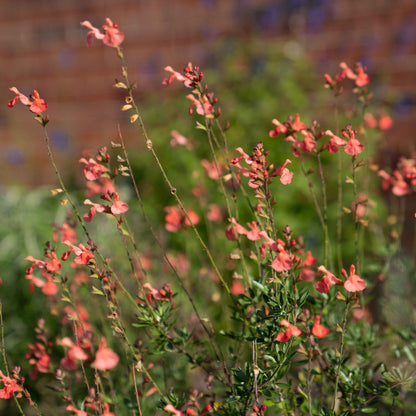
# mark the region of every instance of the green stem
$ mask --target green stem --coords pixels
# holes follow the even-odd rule
[[[346,302],[346,307],[345,307],[343,319],[341,327],[341,336],[338,354],[339,354],[338,366],[337,366],[335,383],[333,400],[332,407],[332,411],[336,410],[335,409],[338,392],[338,388],[343,355],[345,343],[345,334],[346,330],[348,313],[350,308],[349,302],[351,298],[347,297]]]
[[[206,253],[215,272],[229,295],[231,296],[231,292],[229,287],[219,270],[209,249],[203,240],[194,224],[189,217],[185,208],[180,198],[177,193],[177,189],[173,186],[167,175],[167,174],[160,161],[154,148],[153,143],[147,132],[139,110],[132,93],[133,88],[129,80],[126,66],[123,54],[120,47],[117,47],[119,57],[122,63],[122,72],[128,92],[129,102],[132,106],[138,122],[140,130],[144,137],[148,149],[151,153],[171,193],[174,197],[180,208],[186,217],[197,239]]]

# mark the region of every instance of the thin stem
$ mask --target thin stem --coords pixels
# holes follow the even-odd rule
[[[339,358],[336,373],[336,378],[335,383],[333,400],[332,407],[332,411],[334,411],[336,404],[338,392],[338,387],[342,362],[345,343],[345,334],[346,330],[348,313],[350,308],[350,304],[349,302],[351,298],[347,297],[346,302],[346,307],[345,307],[343,319],[341,327],[341,333],[340,344],[338,354],[339,354]]]
[[[133,366],[132,371],[133,380],[135,395],[136,400],[139,413],[140,416],[142,416],[139,393],[137,386],[136,376],[135,371],[136,373],[136,368],[137,367]]]
[[[354,222],[354,239],[355,255],[355,259],[357,274],[359,274],[360,270],[360,262],[361,260],[359,254],[359,222],[357,218],[358,200],[358,191],[356,179],[356,170],[357,168],[356,157],[355,154],[352,158],[352,178],[353,184],[354,206],[354,210],[353,214]]]
[[[330,268],[333,269],[332,258],[330,255],[329,232],[328,230],[327,207],[327,203],[326,184],[320,153],[318,153],[317,156],[320,178],[321,182],[322,200],[323,207],[322,208],[323,213],[324,229],[324,239],[325,255],[324,260],[325,258],[325,265],[329,259]]]
[[[164,258],[173,272],[178,282],[190,303],[199,322],[202,328],[207,335],[217,360],[222,363],[223,370],[230,384],[231,382],[231,376],[225,363],[225,359],[211,332],[207,327],[202,319],[194,301],[190,293],[186,287],[178,271],[167,255],[160,240],[157,235],[146,213],[139,189],[135,180],[125,145],[125,144],[119,129],[119,137],[124,156],[130,176],[142,213],[147,225],[149,228],[154,240],[161,250]]]
[[[343,267],[342,248],[342,220],[343,216],[342,209],[343,191],[342,186],[342,163],[341,154],[342,153],[338,152],[338,162],[337,185],[337,242],[337,250],[338,268],[340,271]]]
[[[308,175],[302,160],[300,157],[300,163],[301,169],[305,177],[308,181],[308,188],[310,192],[311,197],[320,221],[324,235],[325,246],[324,255],[324,264],[327,264],[328,258],[328,250],[327,248],[329,240],[328,235],[328,230],[326,220],[319,204],[316,196],[313,190],[313,183],[307,179]]]
[[[231,296],[231,291],[219,270],[209,249],[203,240],[193,222],[189,217],[185,208],[180,198],[177,193],[177,189],[173,186],[167,175],[167,174],[160,161],[154,148],[153,143],[147,132],[139,110],[132,93],[133,88],[129,80],[124,57],[120,47],[117,47],[119,57],[122,63],[122,71],[126,86],[127,86],[129,102],[132,106],[138,122],[140,130],[144,136],[147,148],[151,153],[171,193],[174,197],[180,208],[186,217],[197,239],[206,253],[215,272],[229,295]]]

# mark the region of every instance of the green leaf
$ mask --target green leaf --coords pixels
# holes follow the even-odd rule
[[[94,286],[92,286],[92,294],[103,296],[105,294],[102,291]]]
[[[206,131],[206,127],[202,124],[200,122],[196,121],[196,128],[201,130]]]
[[[377,410],[377,408],[362,408],[361,411],[363,413],[375,413]]]

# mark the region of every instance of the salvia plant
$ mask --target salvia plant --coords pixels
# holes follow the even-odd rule
[[[416,158],[402,156],[394,170],[379,168],[372,158],[371,130],[391,128],[393,121],[386,113],[371,114],[371,83],[365,67],[358,63],[353,68],[342,62],[336,75],[325,74],[322,82],[328,89],[328,101],[338,103],[342,95],[351,97],[361,121],[331,129],[314,121],[307,125],[299,114],[271,120],[267,139],[247,147],[230,148],[227,143],[227,124],[222,118],[217,96],[208,88],[201,70],[189,62],[181,73],[167,65],[164,86],[181,83],[198,129],[202,131],[210,151],[193,177],[195,187],[175,183],[174,172],[169,171],[142,119],[121,46],[125,36],[109,18],[101,31],[85,20],[88,47],[97,39],[113,49],[121,65],[121,77],[114,86],[126,95],[121,108],[135,127],[166,186],[153,191],[170,194],[170,204],[158,212],[164,221],[164,229],[151,222],[158,207],[150,215],[134,173],[121,128],[117,137],[94,155],[83,155],[79,161],[85,180],[85,199],[81,204],[68,191],[52,153],[48,133],[47,103],[36,90],[28,97],[13,86],[9,108],[21,101],[41,125],[48,154],[60,185],[52,192],[68,210],[65,222],[54,225],[41,260],[26,253],[26,278],[34,296],[43,296],[46,314],[39,319],[22,363],[10,363],[3,335],[0,399],[12,401],[16,414],[129,415],[320,415],[403,414],[414,389],[416,336],[414,328],[395,329],[380,311],[384,306],[381,285],[395,279],[393,264],[401,248],[401,232],[405,223],[404,198],[416,191]],[[313,239],[297,234],[296,229],[282,222],[279,203],[294,183],[302,184],[301,204],[314,215],[300,220],[318,223],[320,231]],[[175,131],[170,144],[192,155],[195,142]],[[388,214],[377,207],[382,203],[375,195],[380,187],[396,201]],[[286,142],[291,158],[270,155],[275,142]],[[32,392],[30,388],[41,379],[43,391]],[[105,240],[98,229],[114,229]],[[53,320],[58,328],[55,332],[48,327]],[[410,259],[406,271],[415,272]],[[31,367],[27,375],[20,369]]]

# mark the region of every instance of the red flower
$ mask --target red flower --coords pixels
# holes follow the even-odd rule
[[[286,319],[282,319],[280,323],[281,326],[283,326],[287,327],[287,329],[284,333],[280,333],[276,336],[276,340],[279,342],[286,342],[293,336],[298,336],[302,335],[302,331],[294,325],[289,323]]]
[[[315,336],[320,338],[328,335],[330,331],[329,329],[322,325],[320,323],[321,318],[320,315],[316,315],[314,319],[314,323],[312,329],[312,334]]]
[[[92,42],[93,37],[99,40],[102,40],[105,45],[112,47],[118,46],[123,42],[124,38],[124,34],[118,30],[118,26],[112,22],[109,18],[106,18],[106,22],[107,24],[103,26],[104,33],[101,33],[99,29],[93,26],[89,21],[85,21],[81,22],[81,25],[86,27],[91,30],[87,35],[87,45],[90,46]]]
[[[112,369],[117,366],[119,360],[119,356],[112,350],[106,346],[106,342],[105,338],[101,338],[98,351],[96,352],[95,359],[93,364],[98,370],[103,371]]]
[[[346,270],[342,269],[341,273],[346,277],[348,277],[347,280],[344,282],[344,286],[347,291],[350,292],[356,292],[364,290],[366,286],[366,282],[361,278],[357,275],[355,273],[355,266],[351,264],[350,268],[350,272],[349,276],[347,276]]]
[[[57,257],[56,253],[52,251],[51,255],[52,259],[47,263],[46,268],[49,272],[59,271],[61,268],[61,264]]]
[[[232,285],[231,288],[231,292],[232,294],[237,296],[245,293],[245,288],[241,280],[233,279]]]
[[[3,381],[4,386],[0,391],[0,398],[3,399],[10,399],[16,391],[17,392],[22,391],[22,387],[17,383],[17,381],[10,377],[5,376],[0,369],[0,379],[2,383]],[[24,378],[21,378],[22,383],[23,382]]]
[[[30,111],[37,114],[44,112],[47,108],[47,104],[44,100],[40,98],[39,94],[35,89],[33,92],[30,98],[29,98],[18,91],[16,87],[11,87],[10,90],[16,94],[16,97],[9,101],[8,104],[9,107],[13,107],[19,99],[23,105],[29,106]]]

